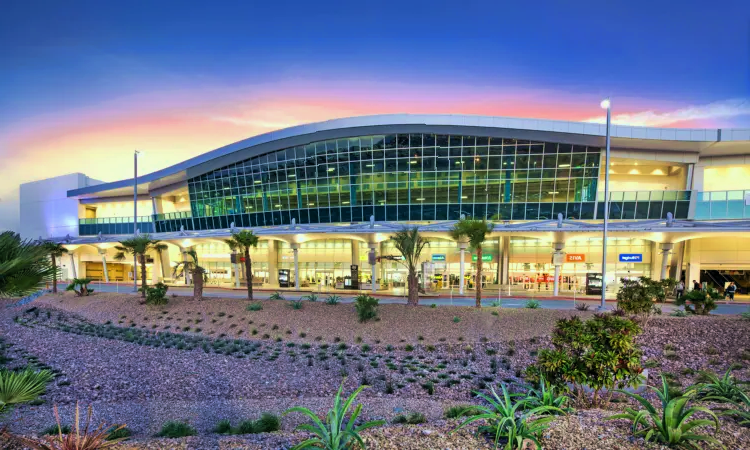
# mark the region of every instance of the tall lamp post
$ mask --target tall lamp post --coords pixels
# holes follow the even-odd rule
[[[610,156],[610,138],[611,116],[611,103],[609,98],[602,100],[600,106],[606,110],[606,141],[605,164],[604,210],[603,233],[602,256],[602,279],[601,302],[598,310],[605,310],[606,288],[607,247],[608,229],[609,203],[609,178]]]
[[[140,152],[136,149],[134,152],[134,217],[133,224],[134,228],[133,231],[135,237],[138,233],[137,208],[137,196],[138,174],[138,157]],[[134,280],[134,292],[138,292],[137,281],[137,256],[134,252],[133,276]]]

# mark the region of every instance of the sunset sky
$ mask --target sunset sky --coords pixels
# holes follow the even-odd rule
[[[8,0],[2,3],[0,21],[0,228],[18,229],[18,184],[77,171],[108,182],[132,176],[132,150],[143,150],[142,171],[148,173],[234,141],[295,124],[349,116],[384,113],[457,113],[573,120],[601,120],[600,99],[611,95],[615,122],[647,126],[719,128],[750,128],[750,1],[559,1],[519,2],[363,1],[265,2],[65,1]]]

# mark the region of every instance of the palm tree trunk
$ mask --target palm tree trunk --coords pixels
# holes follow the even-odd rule
[[[146,291],[147,283],[146,276],[147,278],[146,263],[145,253],[139,255],[139,260],[141,271],[141,276],[142,280],[141,287],[141,297],[145,299],[146,297]]]
[[[198,301],[202,300],[203,287],[204,283],[203,270],[197,268],[192,272],[194,291],[194,297],[193,295],[194,300]]]
[[[51,259],[53,267],[54,267],[53,276],[52,291],[53,293],[57,293],[57,268],[56,259],[55,255],[51,255]]]
[[[476,267],[477,267],[475,284],[476,294],[476,305],[475,303],[476,308],[481,308],[481,302],[482,284],[481,280],[482,270],[482,250],[481,245],[477,247],[477,263]]]
[[[408,286],[408,298],[407,305],[413,306],[417,306],[419,301],[418,292],[418,282],[417,277],[416,270],[410,267],[408,274],[408,278],[407,282]]]
[[[253,288],[252,283],[253,281],[252,264],[249,253],[249,249],[245,247],[244,252],[245,262],[246,278],[247,284],[248,300],[253,300]]]

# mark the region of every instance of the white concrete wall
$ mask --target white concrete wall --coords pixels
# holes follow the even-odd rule
[[[129,201],[111,202],[90,204],[85,206],[96,208],[96,218],[122,217],[133,217],[133,204],[132,199]],[[153,214],[153,208],[151,200],[138,200],[138,216],[149,216]]]
[[[23,184],[20,187],[20,231],[23,238],[38,238],[63,237],[67,235],[78,236],[78,222],[81,210],[77,199],[69,199],[66,191],[102,183],[100,181],[92,179],[81,173],[76,173]]]
[[[703,167],[703,191],[709,191],[742,190],[746,190],[750,189],[750,165],[732,165],[730,166],[707,166]]]

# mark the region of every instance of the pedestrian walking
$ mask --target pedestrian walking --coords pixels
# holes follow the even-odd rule
[[[684,291],[685,287],[685,285],[683,281],[679,281],[675,287],[675,297],[677,301],[682,295]]]
[[[731,303],[734,301],[734,295],[737,289],[737,287],[734,282],[731,282],[729,286],[725,289],[725,295]]]
[[[698,281],[694,280],[693,281],[693,290],[701,290],[701,285]]]

